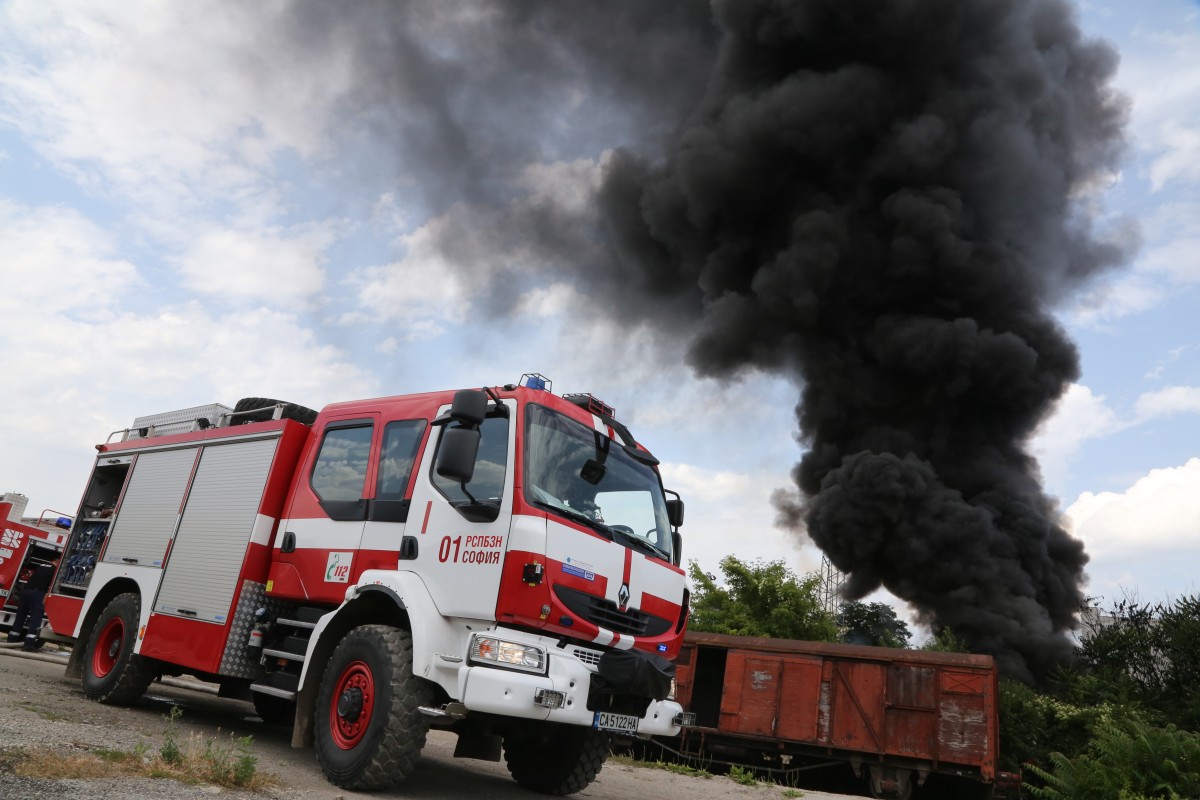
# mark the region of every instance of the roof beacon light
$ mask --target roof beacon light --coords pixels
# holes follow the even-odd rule
[[[552,381],[541,374],[535,373],[527,373],[522,375],[518,385],[534,390],[551,391]]]

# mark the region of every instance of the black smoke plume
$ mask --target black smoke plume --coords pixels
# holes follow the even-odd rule
[[[1071,651],[1064,635],[1083,599],[1085,548],[1059,525],[1056,504],[1044,493],[1026,441],[1079,370],[1078,353],[1050,313],[1069,291],[1126,256],[1121,247],[1104,241],[1092,228],[1087,194],[1116,168],[1127,105],[1109,86],[1118,59],[1108,46],[1083,40],[1068,3],[1055,0],[719,0],[712,5],[721,40],[705,97],[663,161],[647,162],[627,152],[613,162],[600,198],[620,260],[623,291],[673,301],[671,323],[692,331],[691,364],[704,375],[729,376],[756,368],[793,375],[804,387],[796,413],[805,454],[792,474],[801,494],[776,497],[782,522],[808,535],[848,577],[848,596],[858,598],[882,586],[916,606],[923,622],[949,628],[978,650],[995,654],[1009,674],[1035,678]]]
[[[1011,675],[1038,676],[1070,651],[1064,635],[1082,599],[1084,547],[1062,529],[1025,445],[1036,426],[1079,372],[1078,354],[1051,315],[1056,304],[1128,253],[1093,230],[1090,197],[1117,166],[1127,105],[1109,86],[1118,61],[1110,47],[1083,39],[1067,0],[552,0],[364,1],[334,5],[296,3],[269,28],[295,51],[350,71],[355,88],[345,96],[345,138],[373,135],[389,143],[393,161],[371,152],[355,181],[368,182],[374,171],[398,185],[416,186],[431,213],[448,215],[439,241],[443,261],[461,272],[493,313],[507,313],[521,292],[546,276],[578,283],[593,312],[684,338],[698,373],[727,379],[756,369],[786,376],[804,389],[796,412],[804,455],[793,473],[798,492],[776,499],[784,524],[811,537],[848,577],[851,598],[885,587],[917,608],[923,620],[997,656]],[[518,177],[528,163],[593,161],[616,142],[597,195],[586,213],[520,192]]]

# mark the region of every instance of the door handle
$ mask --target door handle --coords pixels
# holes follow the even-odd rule
[[[417,537],[411,536],[406,536],[402,538],[401,545],[399,552],[399,560],[413,560],[417,559],[419,550]]]
[[[290,531],[286,531],[283,536],[283,537],[280,549],[282,553],[291,553],[295,551],[296,547],[296,535]]]

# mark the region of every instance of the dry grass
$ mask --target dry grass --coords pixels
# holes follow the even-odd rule
[[[13,748],[0,749],[0,772],[10,772],[19,776],[43,779],[98,779],[122,776],[171,779],[192,785],[206,784],[255,791],[280,784],[275,776],[257,770],[257,758],[250,753],[250,737],[231,739],[229,745],[223,745],[212,739],[193,733],[181,744],[177,743],[171,728],[160,753],[152,753],[147,745],[140,745],[131,750],[96,749],[85,753],[70,754]]]

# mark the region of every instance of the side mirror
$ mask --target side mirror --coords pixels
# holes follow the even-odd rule
[[[684,518],[684,502],[677,497],[666,501],[668,520],[673,528],[678,528],[682,526]]]
[[[451,427],[443,431],[437,454],[435,469],[438,475],[461,484],[469,483],[473,475],[480,438],[479,428]]]
[[[487,416],[488,395],[482,390],[460,390],[455,393],[448,415],[442,417],[434,424],[455,423],[453,427],[447,426],[443,431],[436,458],[435,471],[440,476],[464,485],[470,482],[473,475],[481,435],[479,427]]]
[[[485,392],[478,390],[460,390],[455,393],[449,413],[451,419],[460,424],[469,427],[478,427],[486,418],[488,398]]]
[[[672,531],[672,553],[674,565],[679,566],[682,562],[682,554],[683,540],[681,534],[677,531]]]

